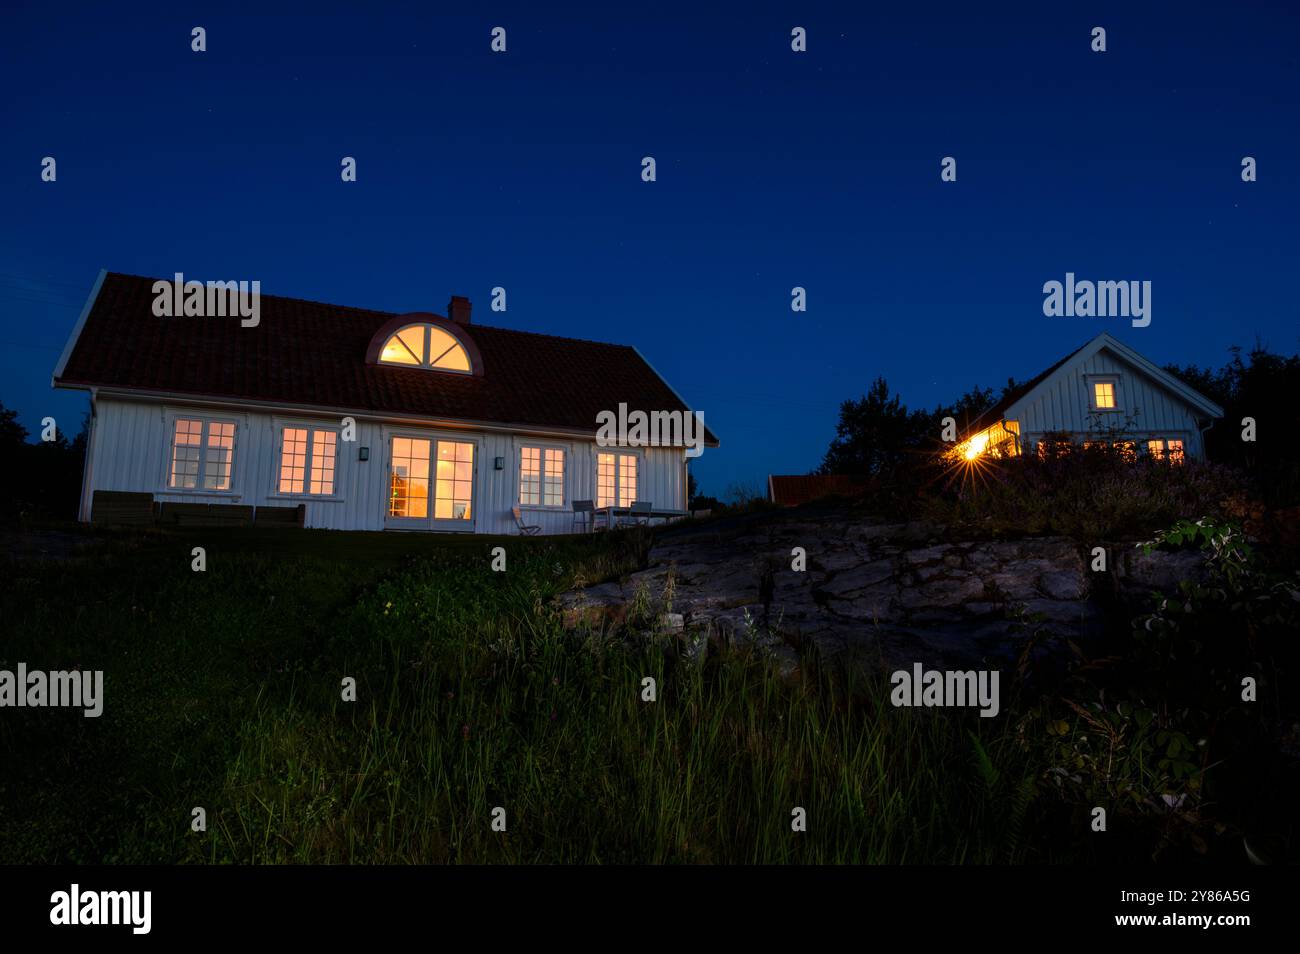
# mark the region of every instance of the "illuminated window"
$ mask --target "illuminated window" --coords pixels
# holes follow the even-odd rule
[[[520,482],[519,501],[520,505],[543,506],[563,506],[564,450],[555,448],[521,447],[520,452]]]
[[[279,486],[279,493],[302,493],[305,481],[308,450],[308,429],[284,428],[282,434],[282,441]]]
[[[437,443],[437,462],[434,518],[440,520],[472,520],[472,497],[474,444],[470,442],[439,441]]]
[[[1069,456],[1074,446],[1068,435],[1061,433],[1055,433],[1047,436],[1038,442],[1037,455],[1040,460],[1054,460]]]
[[[327,495],[333,493],[337,438],[336,432],[324,430],[313,431],[313,437],[309,493]]]
[[[471,373],[471,363],[465,348],[453,335],[441,328],[430,324],[417,324],[404,327],[391,336],[381,350],[379,361],[385,363],[464,373]]]
[[[564,451],[560,449],[548,449],[545,454],[545,462],[543,478],[543,503],[547,506],[562,506],[564,501],[563,486],[564,458]]]
[[[1082,445],[1085,451],[1094,450],[1104,453],[1112,453],[1121,460],[1127,462],[1137,461],[1137,442],[1130,440],[1108,441],[1098,440],[1096,441],[1084,441]]]
[[[541,449],[534,447],[522,447],[520,451],[520,485],[519,504],[540,505],[541,493]]]
[[[174,488],[195,489],[197,485],[202,455],[202,438],[203,422],[198,420],[179,419],[175,420],[171,473],[169,485]]]
[[[637,499],[638,459],[635,455],[619,455],[607,453],[599,453],[597,457],[597,507],[615,506],[628,507]]]
[[[381,361],[411,365],[422,365],[425,352],[424,343],[424,326],[411,326],[400,331],[388,340],[381,353]]]
[[[177,417],[175,421],[169,478],[169,487],[179,489],[228,491],[231,487],[235,423]]]
[[[1184,460],[1184,442],[1180,439],[1158,440],[1148,440],[1148,451],[1152,457],[1167,461],[1173,464],[1181,464]]]
[[[1094,408],[1099,409],[1114,409],[1116,406],[1115,381],[1095,381],[1093,385]]]
[[[334,491],[334,480],[337,445],[337,433],[331,430],[287,427],[282,430],[282,440],[278,491],[283,494],[333,495]]]
[[[392,454],[388,516],[397,517],[423,518],[428,516],[428,493],[430,458],[430,440],[394,437],[392,441]]]

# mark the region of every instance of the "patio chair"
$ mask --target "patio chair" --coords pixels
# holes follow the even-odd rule
[[[582,532],[587,532],[592,529],[594,521],[594,503],[590,500],[574,500],[572,504],[573,512],[573,520],[572,527],[581,527]]]
[[[650,501],[634,501],[630,509],[630,513],[619,519],[619,526],[648,526],[653,507]]]
[[[512,513],[517,527],[521,535],[534,535],[540,533],[541,529],[540,525],[525,525],[519,505],[512,506]]]

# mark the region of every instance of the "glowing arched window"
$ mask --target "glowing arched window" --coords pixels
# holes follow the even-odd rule
[[[413,324],[400,329],[387,340],[380,353],[380,362],[385,363],[472,374],[471,362],[463,345],[451,334],[439,327],[429,324]]]

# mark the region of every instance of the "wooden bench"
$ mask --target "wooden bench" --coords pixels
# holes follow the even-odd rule
[[[208,504],[205,512],[184,510],[176,515],[177,524],[181,526],[218,526],[222,527],[251,525],[253,521],[253,507],[246,505],[220,504]]]
[[[178,502],[166,501],[161,504],[161,522],[165,524],[190,526],[204,522],[208,512],[208,504],[204,503]]]
[[[224,505],[212,504],[209,511],[209,521],[212,525],[229,526],[252,526],[254,515],[254,508],[250,505],[242,505],[228,504]]]
[[[305,503],[290,507],[260,506],[256,508],[253,519],[254,526],[289,527],[303,527],[305,523]]]
[[[154,502],[152,494],[96,490],[93,495],[92,522],[100,524],[149,525],[160,523],[164,525],[189,527],[210,526],[244,526],[303,527],[305,523],[305,504],[281,507],[189,502]]]
[[[97,524],[136,525],[152,525],[157,519],[158,508],[151,493],[123,492],[97,490],[93,492],[91,522]]]

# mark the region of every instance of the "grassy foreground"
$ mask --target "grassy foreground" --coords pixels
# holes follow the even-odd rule
[[[558,541],[281,531],[205,531],[201,541],[159,533],[109,536],[93,559],[11,565],[1,585],[0,667],[105,669],[105,713],[90,720],[77,711],[10,709],[0,714],[0,861],[112,863],[763,862],[999,862],[1092,860],[1100,840],[1089,835],[1087,807],[1037,797],[1046,755],[1018,741],[1015,718],[980,719],[974,711],[894,709],[884,679],[864,672],[833,678],[807,659],[802,681],[783,680],[768,660],[744,651],[692,661],[669,643],[626,644],[602,634],[565,632],[548,600],[580,579],[592,582],[633,569],[646,542],[631,535]],[[190,547],[207,547],[207,572],[192,572]],[[508,571],[491,572],[490,549],[506,547]],[[206,810],[207,831],[190,830],[195,806]],[[656,679],[657,701],[642,701],[644,677]],[[807,831],[791,831],[794,808],[806,810]],[[344,677],[356,679],[356,702],[341,699]],[[497,807],[505,809],[505,833],[491,827]]]

